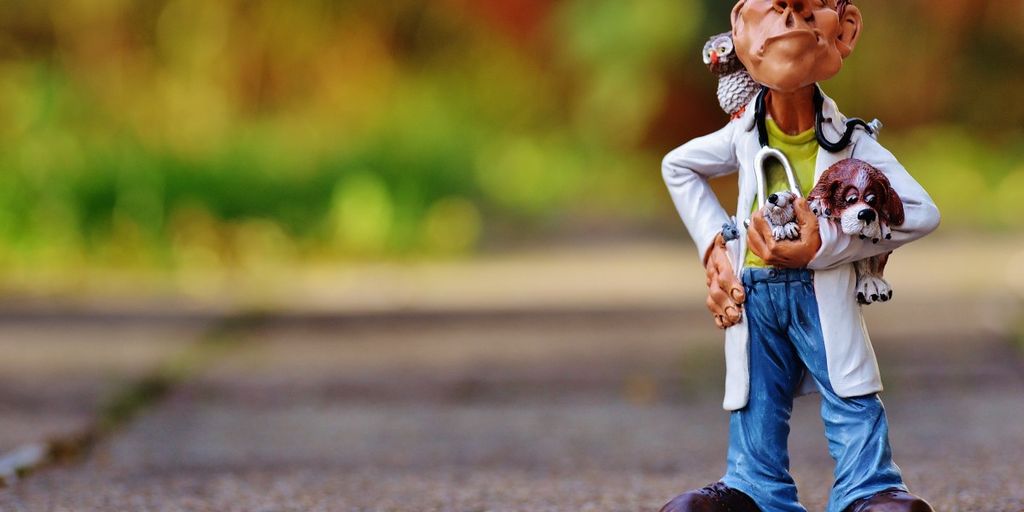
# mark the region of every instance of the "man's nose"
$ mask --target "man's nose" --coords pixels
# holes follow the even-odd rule
[[[777,12],[784,12],[787,8],[796,13],[804,13],[805,10],[809,10],[809,2],[802,0],[773,0],[774,7]]]
[[[773,6],[776,12],[780,14],[787,14],[787,26],[791,26],[796,21],[792,18],[795,16],[805,20],[811,15],[811,7],[808,0],[773,0]]]
[[[857,218],[868,223],[873,222],[876,218],[876,214],[874,210],[868,209],[863,209],[858,213]]]

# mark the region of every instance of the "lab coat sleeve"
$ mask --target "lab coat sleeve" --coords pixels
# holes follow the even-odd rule
[[[738,166],[734,143],[734,135],[739,123],[734,120],[717,132],[694,139],[668,153],[662,161],[662,174],[676,208],[697,248],[702,262],[715,238],[721,231],[723,224],[729,221],[729,217],[721,205],[708,182],[710,178],[728,175],[737,171]]]

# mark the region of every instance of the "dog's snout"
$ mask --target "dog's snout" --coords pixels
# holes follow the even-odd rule
[[[876,219],[877,215],[875,211],[870,209],[864,209],[859,212],[857,216],[858,219],[869,223],[873,222]]]
[[[769,203],[776,205],[778,201],[779,197],[778,194],[772,193],[768,198]]]

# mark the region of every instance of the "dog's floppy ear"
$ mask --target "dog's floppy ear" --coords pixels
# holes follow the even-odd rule
[[[885,215],[887,223],[891,226],[897,226],[902,225],[905,220],[905,215],[903,202],[897,192],[890,186],[886,183],[886,199],[883,205],[883,214]]]
[[[830,171],[823,176],[809,194],[810,198],[818,200],[823,211],[817,213],[827,216],[831,216],[834,212],[836,207],[833,203],[834,196],[840,184],[840,180],[836,179],[835,173]]]
[[[852,180],[852,176],[856,173],[861,162],[852,158],[848,158],[839,161],[830,166],[822,175],[810,195],[819,199],[825,216],[831,217],[844,207],[844,201],[837,197],[842,191],[841,187]]]
[[[903,202],[898,194],[892,187],[890,182],[883,172],[875,168],[869,166],[869,175],[870,179],[883,187],[885,196],[884,201],[878,206],[879,213],[883,220],[891,226],[900,226],[905,220],[905,215]]]

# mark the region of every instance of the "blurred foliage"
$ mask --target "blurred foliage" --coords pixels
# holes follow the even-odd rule
[[[656,229],[675,234],[680,230],[660,180],[659,157],[673,146],[724,123],[714,99],[714,82],[698,58],[704,37],[727,28],[728,3],[717,0],[456,0],[375,2],[368,0],[10,0],[0,5],[0,273],[9,277],[43,269],[122,268],[261,268],[280,263],[463,253],[492,242],[581,229]],[[1020,2],[860,0],[868,25],[860,47],[842,74],[826,86],[848,114],[882,118],[889,127],[882,138],[933,193],[945,212],[946,225],[1004,227],[1024,213],[1024,203],[1011,196],[1024,187],[1024,104],[1013,94],[1024,82],[1024,8]]]

